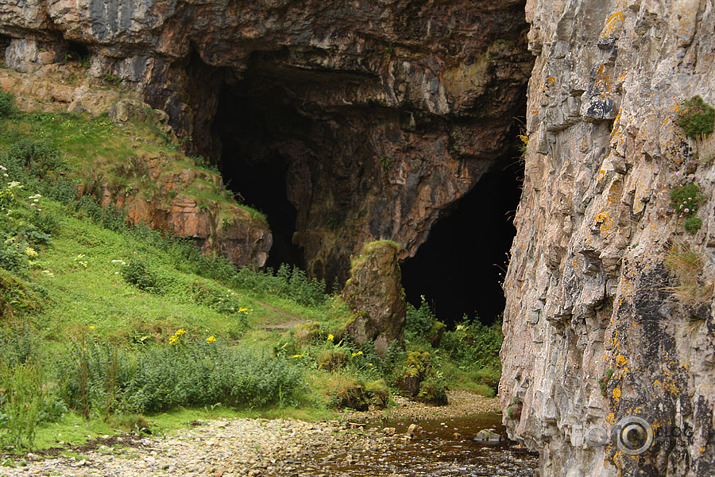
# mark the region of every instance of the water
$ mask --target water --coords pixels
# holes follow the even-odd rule
[[[436,476],[440,477],[455,476],[485,476],[537,477],[538,455],[517,447],[512,442],[489,446],[473,440],[480,430],[490,428],[502,435],[506,435],[498,414],[483,414],[478,416],[428,420],[423,420],[418,423],[424,429],[421,436],[411,440],[402,439],[411,421],[385,420],[365,424],[364,431],[354,430],[355,438],[343,453],[326,455],[320,453],[320,446],[316,446],[314,453],[289,464],[293,476]],[[396,427],[396,437],[384,437],[381,430],[386,427]],[[458,432],[462,437],[454,436]]]

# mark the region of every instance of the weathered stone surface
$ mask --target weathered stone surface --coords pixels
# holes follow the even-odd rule
[[[289,166],[288,197],[298,212],[294,243],[303,248],[309,274],[346,280],[350,255],[359,253],[362,244],[378,239],[393,239],[402,245],[402,257],[414,254],[444,210],[472,188],[482,175],[508,149],[514,136],[514,118],[522,115],[525,84],[532,59],[525,50],[523,0],[469,2],[446,0],[331,1],[261,0],[254,2],[153,0],[149,1],[39,0],[20,2],[16,0],[0,4],[0,32],[13,38],[7,54],[8,65],[28,71],[62,54],[73,42],[85,45],[91,54],[90,73],[99,79],[108,75],[139,91],[150,105],[168,112],[171,127],[186,139],[189,152],[219,157],[219,148],[211,134],[222,127],[213,121],[227,90],[272,102],[295,120],[276,114],[263,103],[257,109],[271,129],[267,131],[222,130],[224,137],[237,136],[238,144],[252,160],[274,160],[277,155]],[[237,116],[247,113],[241,103],[227,107]],[[32,54],[43,49],[53,55]]]
[[[542,476],[680,475],[705,476],[715,472],[715,448],[713,432],[715,324],[712,293],[699,294],[698,303],[686,303],[674,293],[682,282],[664,263],[672,242],[682,242],[702,258],[703,268],[693,270],[691,279],[704,287],[713,276],[715,220],[713,201],[715,174],[712,161],[713,143],[687,139],[676,121],[679,104],[697,94],[714,104],[715,13],[709,1],[560,1],[529,0],[526,17],[531,24],[529,46],[537,58],[529,86],[527,120],[529,140],[523,194],[516,218],[517,232],[504,285],[507,301],[504,317],[503,375],[499,392],[503,411],[520,399],[521,413],[504,419],[510,436],[542,451]],[[653,445],[636,458],[625,454],[611,433],[625,416],[640,416],[656,429]],[[682,218],[671,208],[669,194],[674,187],[695,181],[705,197],[697,214],[704,224],[694,236],[684,231]]]
[[[393,243],[386,240],[366,244],[360,257],[354,261],[351,271],[351,276],[343,291],[343,297],[348,304],[357,314],[356,318],[348,324],[347,331],[351,339],[359,346],[371,341],[374,342],[375,350],[380,356],[384,356],[390,344],[394,341],[402,342],[404,338],[404,328],[406,313],[406,307],[402,290],[400,270],[397,258],[399,248]]]

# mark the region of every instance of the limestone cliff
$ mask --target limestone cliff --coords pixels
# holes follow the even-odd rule
[[[390,239],[402,244],[402,257],[414,254],[444,210],[472,188],[486,170],[508,150],[514,136],[514,118],[523,115],[524,90],[532,59],[526,50],[523,1],[403,0],[366,1],[260,0],[255,2],[174,0],[34,0],[26,3],[15,0],[0,3],[0,39],[7,43],[6,64],[12,68],[29,71],[44,63],[60,60],[74,48],[88,51],[93,76],[115,79],[135,88],[149,104],[168,113],[174,130],[186,140],[187,151],[230,160],[216,138],[250,161],[279,161],[287,167],[287,196],[297,210],[294,243],[303,248],[309,272],[318,276],[347,278],[350,254],[358,254],[363,243],[378,239]]]
[[[542,452],[542,473],[546,476],[685,475],[709,476],[715,474],[714,406],[715,402],[715,323],[712,284],[715,268],[715,241],[713,141],[687,137],[679,122],[685,102],[698,95],[709,104],[715,103],[715,10],[711,0],[580,0],[562,1],[528,0],[526,10],[530,25],[529,48],[537,58],[528,89],[527,123],[529,140],[522,200],[516,215],[517,233],[504,286],[507,300],[504,322],[503,375],[499,390],[509,435]]]

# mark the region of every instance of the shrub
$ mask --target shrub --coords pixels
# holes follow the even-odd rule
[[[13,114],[14,110],[14,106],[13,105],[14,99],[12,95],[1,90],[0,91],[0,118],[8,117]]]
[[[30,362],[10,366],[3,362],[0,366],[0,387],[2,391],[0,395],[0,444],[18,449],[32,448],[37,428],[40,423],[58,420],[67,409],[43,385],[41,370],[38,366]]]
[[[97,200],[91,196],[85,195],[73,204],[80,218],[87,217],[95,223],[107,229],[119,232],[126,229],[126,211],[110,206],[108,207],[101,207]]]
[[[26,326],[14,326],[5,324],[0,330],[0,362],[11,368],[26,363],[37,361],[39,357],[37,353],[39,346],[38,340],[32,330]]]
[[[47,141],[23,138],[13,144],[8,150],[6,154],[6,161],[9,165],[21,167],[35,177],[39,179],[47,179],[48,175],[54,172],[60,172],[66,169],[64,161],[62,160],[58,149]]]
[[[244,409],[293,404],[303,388],[302,373],[285,361],[262,354],[230,348],[217,342],[187,340],[183,345],[163,345],[143,348],[132,356],[102,344],[74,345],[57,361],[56,374],[62,378],[62,395],[68,406],[81,411],[88,417],[91,413],[110,413],[117,409],[131,413],[143,413],[163,411],[178,407],[201,406],[220,404]]]
[[[202,406],[220,403],[238,408],[259,408],[274,404],[283,405],[292,403],[302,387],[302,374],[287,362],[256,353],[238,351],[216,343],[205,343],[191,343],[181,347],[163,347],[151,349],[139,358],[135,374],[127,385],[123,398],[123,409],[140,413],[165,410],[178,406]]]
[[[153,271],[149,269],[143,261],[134,259],[128,264],[122,267],[121,272],[122,277],[127,283],[135,286],[141,290],[153,293],[162,293],[158,275]]]
[[[682,104],[678,114],[679,118],[678,123],[684,130],[685,134],[689,137],[696,138],[709,135],[713,132],[715,121],[715,109],[711,106],[704,102],[700,96],[695,96]]]
[[[501,329],[501,323],[497,322],[490,326],[484,325],[477,320],[470,320],[466,318],[463,322],[457,325],[454,330],[445,333],[440,346],[450,358],[462,365],[473,366],[480,368],[500,369],[499,353],[503,340]]]

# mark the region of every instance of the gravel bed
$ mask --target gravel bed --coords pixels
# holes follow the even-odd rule
[[[460,475],[451,473],[440,473],[438,468],[428,474],[401,470],[395,462],[402,457],[394,457],[407,445],[414,445],[422,438],[416,457],[427,465],[432,463],[426,456],[433,455],[435,461],[445,443],[436,438],[409,436],[403,433],[392,433],[378,426],[359,427],[354,421],[363,422],[385,417],[386,411],[344,414],[342,421],[308,422],[291,419],[225,419],[195,422],[191,428],[177,430],[164,437],[108,437],[94,449],[81,452],[83,458],[61,456],[51,457],[29,454],[14,467],[0,467],[0,476],[82,476],[133,477],[153,475],[206,476],[222,477],[239,476],[292,476],[379,475]],[[462,392],[454,392],[450,394],[450,405],[442,407],[426,406],[398,398],[396,406],[387,411],[390,417],[417,423],[423,419],[456,417],[495,410],[496,400],[483,398]],[[516,467],[522,458],[510,455]],[[506,455],[499,455],[495,459],[503,462]],[[490,475],[523,475],[494,473]]]

